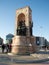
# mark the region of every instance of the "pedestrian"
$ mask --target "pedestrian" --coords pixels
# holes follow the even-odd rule
[[[9,52],[11,52],[11,48],[12,48],[11,44],[9,44]]]
[[[5,47],[4,43],[3,45],[2,43],[2,53],[4,53]]]
[[[9,46],[10,45],[6,44],[6,53],[10,52],[9,51]]]

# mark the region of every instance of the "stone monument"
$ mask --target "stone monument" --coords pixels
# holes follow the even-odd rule
[[[32,11],[29,6],[26,6],[27,7],[21,8],[16,10],[16,21],[15,21],[15,35],[13,39],[13,43],[12,43],[12,51],[11,51],[13,54],[30,54],[30,49],[31,47],[28,46],[32,46],[32,44],[34,42],[33,39],[34,39],[32,33],[33,22],[32,22]],[[32,41],[31,40],[32,40]],[[33,41],[33,42],[32,42]],[[33,47],[32,48],[33,48]]]

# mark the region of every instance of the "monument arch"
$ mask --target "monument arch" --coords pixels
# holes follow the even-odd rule
[[[25,19],[25,15],[22,13],[18,15],[18,19],[17,28],[17,35],[24,36],[26,36],[26,30]]]
[[[22,20],[23,22],[25,19],[25,17],[24,13],[20,13],[18,16],[18,22]]]

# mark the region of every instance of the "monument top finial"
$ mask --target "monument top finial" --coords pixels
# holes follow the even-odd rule
[[[31,6],[26,6],[21,8],[15,9],[17,10],[21,9],[28,8],[32,11],[30,7]]]

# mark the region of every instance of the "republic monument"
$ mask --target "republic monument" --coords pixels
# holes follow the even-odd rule
[[[15,28],[15,35],[13,39],[12,47],[12,51],[10,51],[14,54],[28,54],[29,52],[29,54],[33,52],[34,51],[36,50],[34,48],[36,47],[35,43],[34,39],[35,40],[34,36],[31,34],[33,33],[32,30],[33,25],[32,18],[32,11],[30,7],[29,6],[25,6],[27,7],[21,8],[16,10],[16,15]]]

